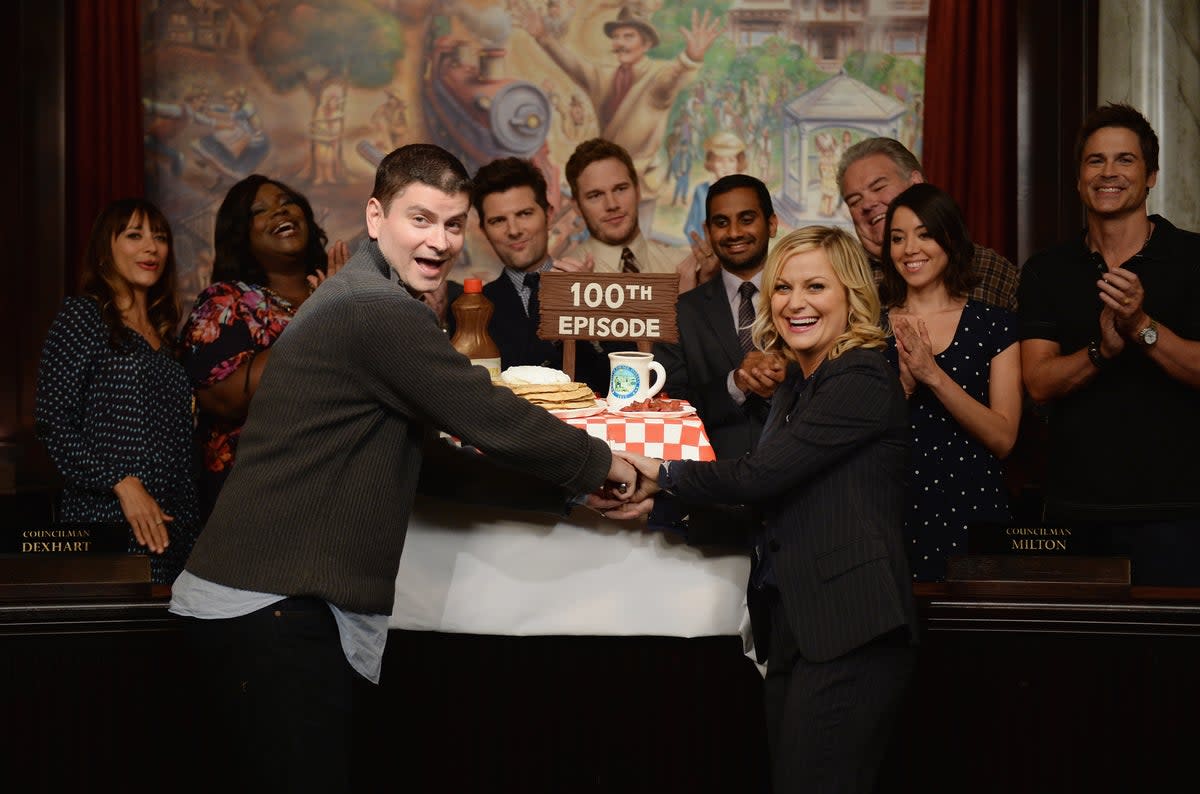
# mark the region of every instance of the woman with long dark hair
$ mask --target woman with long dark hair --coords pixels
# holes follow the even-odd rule
[[[153,582],[170,583],[183,567],[199,527],[196,494],[191,465],[192,391],[184,370],[176,359],[175,330],[180,316],[175,296],[176,271],[171,231],[160,209],[142,199],[124,199],[110,204],[95,220],[82,265],[80,295],[66,298],[48,333],[39,367],[35,413],[36,430],[65,481],[60,510],[61,521],[87,523],[127,522],[130,528],[129,551],[150,551]]]
[[[204,458],[200,481],[202,515],[207,517],[234,460],[237,443],[252,398],[270,356],[270,348],[314,289],[345,262],[349,252],[340,240],[327,256],[325,248],[327,236],[316,222],[311,204],[304,196],[282,183],[256,173],[235,184],[228,192],[216,214],[213,284],[199,294],[182,333],[185,365],[196,389],[199,412],[197,431]]]
[[[974,248],[957,205],[949,195],[929,183],[910,186],[893,200],[886,214],[880,294],[893,335],[888,356],[899,372],[909,402],[914,444],[906,522],[906,543],[915,580],[936,582],[945,578],[947,557],[966,553],[967,527],[972,523],[1003,523],[1011,518],[1001,463],[1015,444],[1021,412],[1020,360],[1015,316],[1011,311],[967,298],[974,282],[971,264]]]

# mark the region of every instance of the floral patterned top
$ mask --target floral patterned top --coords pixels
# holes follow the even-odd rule
[[[222,382],[261,351],[270,347],[285,329],[295,311],[292,304],[265,287],[237,281],[216,282],[198,295],[181,335],[184,352],[183,364],[196,390]],[[208,413],[202,409],[198,413],[197,432],[203,458],[200,480],[201,512],[206,519],[232,465],[243,424]]]

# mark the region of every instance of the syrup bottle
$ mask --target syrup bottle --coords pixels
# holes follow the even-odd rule
[[[500,351],[490,336],[487,329],[494,310],[493,304],[482,292],[482,279],[468,278],[463,281],[464,291],[450,306],[456,321],[456,331],[450,342],[454,348],[471,359],[471,363],[486,368],[494,379],[501,373]]]

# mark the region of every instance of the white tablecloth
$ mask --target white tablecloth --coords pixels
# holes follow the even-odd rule
[[[749,568],[749,558],[741,553],[703,550],[686,545],[673,535],[647,531],[642,523],[610,521],[580,507],[569,518],[459,505],[417,497],[398,574],[391,628],[502,635],[648,635],[689,637],[748,633],[744,597]]]

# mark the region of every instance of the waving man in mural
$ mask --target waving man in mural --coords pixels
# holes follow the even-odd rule
[[[655,196],[666,178],[666,163],[661,152],[670,109],[677,95],[694,80],[705,54],[721,32],[721,23],[706,10],[703,15],[694,9],[690,28],[680,28],[687,47],[677,58],[669,60],[651,60],[646,53],[659,44],[659,36],[640,3],[623,6],[614,20],[606,22],[602,28],[610,40],[617,64],[595,63],[584,60],[550,33],[545,19],[525,2],[522,17],[525,29],[543,49],[591,99],[601,128],[601,137],[618,144],[630,154],[635,164],[644,195]]]

